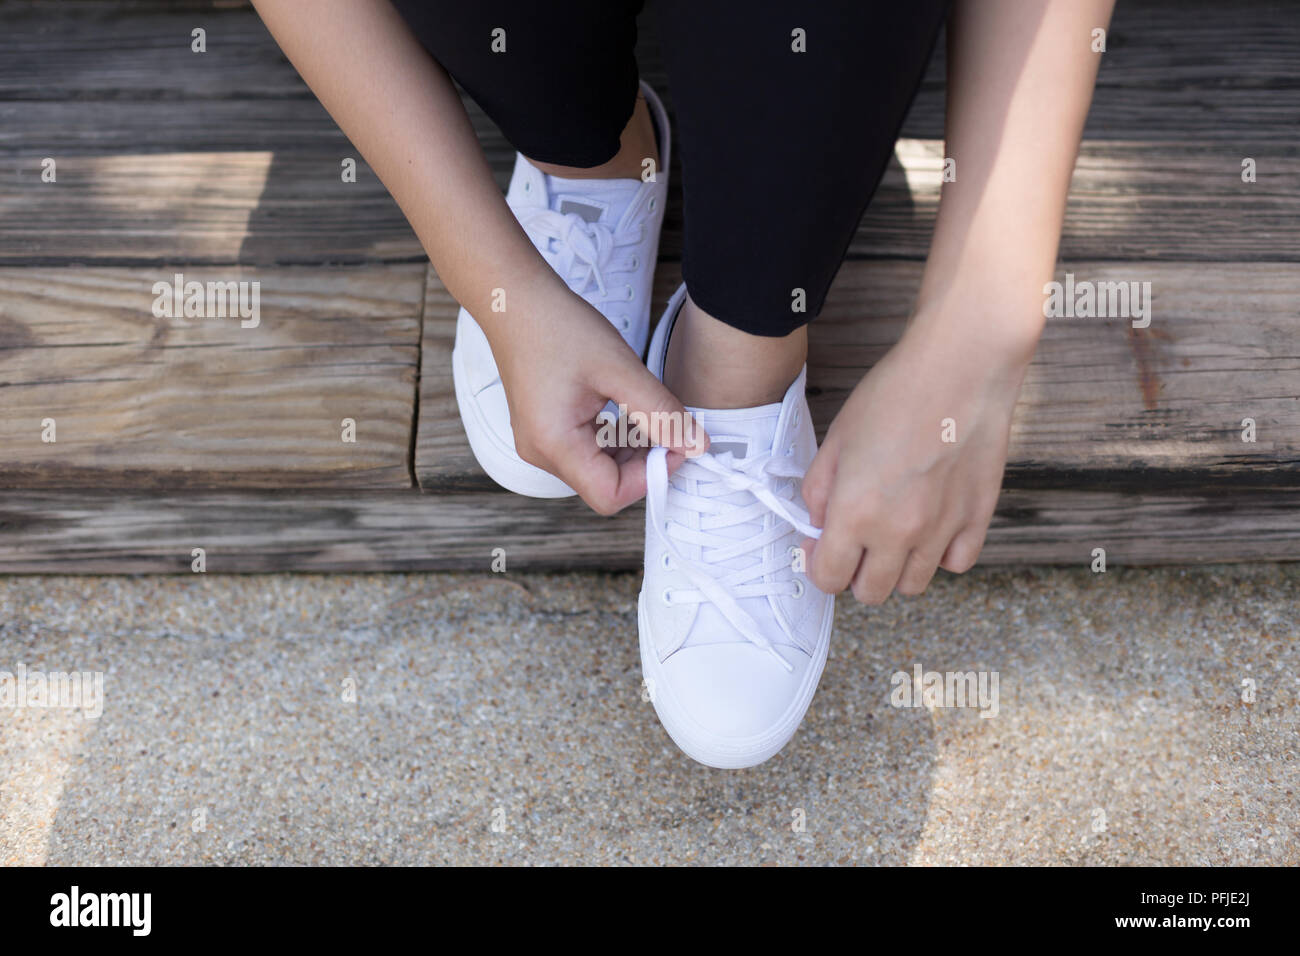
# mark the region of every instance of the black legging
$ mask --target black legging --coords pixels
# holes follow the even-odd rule
[[[760,0],[654,0],[673,97],[684,201],[683,274],[691,296],[702,309],[732,326],[757,335],[785,335],[817,315],[859,221],[889,162],[895,141],[946,14],[948,0],[815,0],[799,3]],[[636,18],[645,0],[570,0],[557,4],[525,0],[396,0],[396,5],[427,49],[493,119],[516,149],[535,161],[582,167],[600,165],[614,157],[637,96]],[[506,52],[493,52],[493,30],[505,30]],[[807,312],[794,312],[795,289],[805,290]],[[799,29],[807,52],[795,52]]]

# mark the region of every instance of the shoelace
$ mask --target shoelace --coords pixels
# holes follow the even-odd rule
[[[762,633],[758,625],[736,599],[784,593],[791,581],[763,580],[768,574],[790,568],[788,554],[778,553],[764,562],[760,553],[768,545],[788,535],[790,525],[812,539],[820,538],[821,530],[812,525],[808,512],[795,501],[788,479],[801,477],[803,472],[791,459],[767,454],[736,461],[729,451],[720,455],[708,453],[687,459],[676,474],[681,478],[698,482],[697,494],[673,487],[675,504],[701,515],[699,530],[665,519],[670,486],[665,447],[651,448],[647,461],[647,496],[648,522],[681,572],[695,585],[697,591],[678,591],[684,601],[709,601],[751,643],[772,655],[788,672],[794,669]],[[741,555],[754,555],[755,561],[737,570],[711,568],[683,556],[673,539],[700,546],[708,562],[720,563]],[[767,529],[746,538],[736,539],[710,532],[754,521],[769,512],[780,518]],[[720,500],[734,490],[751,494],[753,503],[741,504]]]
[[[560,248],[560,259],[555,265],[559,273],[567,279],[573,291],[581,295],[587,292],[589,285],[594,281],[602,299],[612,299],[606,284],[606,276],[615,272],[633,271],[636,260],[615,260],[615,250],[619,247],[633,245],[640,241],[641,227],[616,233],[603,224],[589,222],[575,213],[563,213],[548,209],[534,209],[523,214],[520,221],[525,230],[541,238],[545,248],[546,240],[555,240]],[[574,276],[574,266],[585,270]]]

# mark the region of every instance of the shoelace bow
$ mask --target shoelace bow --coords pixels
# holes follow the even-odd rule
[[[701,546],[708,561],[720,563],[741,555],[761,554],[762,549],[790,533],[782,521],[815,540],[822,531],[811,524],[809,513],[791,498],[782,497],[777,491],[790,489],[784,480],[803,476],[803,472],[791,459],[767,454],[736,461],[730,451],[717,456],[709,452],[684,461],[676,476],[699,482],[698,494],[675,488],[675,504],[701,515],[699,529],[666,520],[667,497],[670,487],[665,447],[651,448],[647,461],[647,506],[650,525],[679,569],[699,591],[683,593],[683,600],[708,600],[750,642],[772,655],[788,672],[794,669],[762,633],[758,625],[736,599],[781,593],[789,582],[763,580],[768,574],[790,568],[788,553],[778,553],[766,561],[759,558],[739,570],[724,569],[721,574],[684,556],[672,539]],[[710,532],[754,521],[769,512],[782,520],[747,538],[735,539]],[[733,491],[748,492],[754,499],[750,504],[739,504],[720,500]],[[791,636],[784,622],[780,625]]]
[[[631,270],[631,263],[616,263],[613,258],[616,248],[637,243],[640,238],[640,228],[614,233],[605,224],[589,222],[575,213],[563,213],[548,209],[534,209],[522,215],[521,223],[527,231],[534,233],[544,240],[556,240],[561,250],[559,269],[561,275],[569,278],[571,288],[581,295],[593,280],[603,299],[610,299],[605,279],[608,273]],[[574,265],[587,270],[576,277],[572,276]]]

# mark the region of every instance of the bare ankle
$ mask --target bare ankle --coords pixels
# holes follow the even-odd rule
[[[673,327],[665,363],[665,385],[685,404],[702,408],[743,408],[781,402],[790,385],[798,376],[806,360],[807,348],[806,326],[783,337],[758,336],[740,331],[705,313],[688,297]]]
[[[647,103],[643,96],[638,96],[632,116],[621,135],[619,152],[608,162],[592,167],[565,166],[529,160],[544,173],[562,178],[579,179],[638,179],[642,176],[645,160],[650,159],[658,169],[659,158],[654,129]]]

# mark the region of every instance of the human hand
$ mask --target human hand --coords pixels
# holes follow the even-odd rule
[[[609,516],[645,495],[645,447],[600,447],[596,417],[610,401],[627,407],[628,415],[677,415],[683,427],[652,433],[669,447],[668,464],[671,473],[687,457],[707,450],[709,439],[674,395],[649,372],[606,318],[579,297],[549,282],[544,288],[527,292],[521,318],[485,327],[505,387],[516,448],[522,459],[561,478],[597,513]]]
[[[895,347],[860,381],[833,422],[803,482],[803,494],[814,523],[824,529],[819,541],[805,541],[810,578],[821,590],[834,595],[850,585],[858,601],[879,605],[896,589],[907,596],[922,593],[939,567],[961,574],[976,562],[998,499],[1015,402],[1038,335],[1032,324],[1000,323],[998,319],[948,311],[918,312]]]

